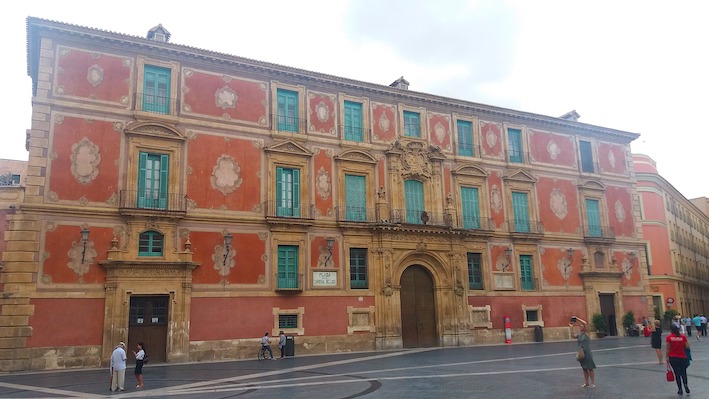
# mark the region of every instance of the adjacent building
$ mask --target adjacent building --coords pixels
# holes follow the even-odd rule
[[[658,173],[657,166],[653,159],[645,155],[635,154],[634,159],[641,209],[642,231],[647,247],[646,251],[650,288],[652,294],[655,317],[660,318],[669,309],[675,310],[682,315],[704,314],[709,308],[709,218],[706,212],[708,200],[704,197],[690,200],[686,198]]]
[[[36,18],[28,18],[28,70],[33,82],[33,116],[29,139],[29,166],[24,200],[9,219],[0,285],[2,371],[103,365],[117,341],[146,342],[152,362],[202,361],[255,356],[259,336],[283,330],[294,339],[296,354],[504,342],[505,317],[510,320],[514,340],[569,339],[568,317],[603,314],[611,335],[624,334],[619,319],[630,310],[638,316],[651,312],[645,249],[629,145],[639,134],[577,122],[578,113],[552,117],[411,91],[403,76],[390,85],[368,83],[170,43],[170,33],[159,24],[141,38]]]

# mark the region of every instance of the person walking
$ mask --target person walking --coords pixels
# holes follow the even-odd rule
[[[282,330],[280,332],[278,345],[280,352],[280,358],[283,359],[285,354],[286,336]]]
[[[596,367],[590,347],[590,339],[586,330],[588,322],[575,316],[571,319],[576,321],[569,324],[573,327],[577,323],[580,331],[572,336],[577,339],[577,344],[578,348],[583,348],[584,356],[582,360],[579,360],[584,376],[584,384],[580,387],[585,388],[595,388],[595,375],[594,370]]]
[[[674,372],[679,395],[683,395],[682,386],[684,384],[684,390],[688,395],[691,391],[688,387],[687,375],[686,370],[688,366],[688,361],[686,352],[689,348],[689,343],[686,336],[682,335],[679,329],[674,325],[670,326],[671,334],[666,337],[666,359]]]
[[[700,325],[702,333],[702,336],[705,337],[707,336],[707,316],[706,318],[704,314],[701,314],[700,317]]]
[[[693,320],[688,314],[682,321],[685,327],[687,337],[691,337],[692,335],[692,328]],[[699,335],[699,331],[697,331],[697,336]]]
[[[273,353],[271,348],[270,345],[270,339],[269,334],[267,331],[262,338],[261,341],[262,347],[263,349],[267,349],[269,353],[272,360],[278,360],[273,357]]]
[[[125,350],[125,344],[121,341],[111,354],[110,365],[112,373],[111,386],[111,391],[124,391],[124,385],[126,365],[127,356]]]
[[[650,325],[651,335],[651,347],[655,349],[658,359],[658,364],[663,364],[663,356],[661,348],[662,340],[662,331],[661,324],[660,320],[656,320]]]
[[[697,340],[700,340],[700,337],[702,334],[701,320],[699,315],[695,314],[693,315],[692,321],[697,332],[696,336]]]
[[[143,388],[143,383],[142,370],[146,356],[145,348],[143,342],[139,342],[137,345],[138,352],[133,351],[136,361],[135,369],[134,370],[134,374],[137,380],[136,388]]]

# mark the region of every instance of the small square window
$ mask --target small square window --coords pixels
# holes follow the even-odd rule
[[[524,318],[523,327],[527,327],[538,326],[544,327],[544,322],[542,316],[542,305],[530,306],[522,305],[522,310]]]
[[[278,323],[279,329],[293,329],[298,328],[298,314],[282,314],[278,316]]]

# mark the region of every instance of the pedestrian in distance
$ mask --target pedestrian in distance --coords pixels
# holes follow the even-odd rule
[[[702,330],[701,319],[699,315],[695,314],[692,319],[694,326],[697,331],[696,337],[699,341],[702,334]]]
[[[280,332],[279,338],[279,342],[278,346],[280,350],[280,358],[283,359],[285,354],[286,336],[282,330]]]
[[[700,324],[703,338],[707,336],[707,316],[706,318],[704,314],[701,314],[700,317]]]
[[[692,323],[692,319],[689,315],[684,318],[683,319],[682,321],[685,327],[686,333],[687,336],[691,337],[692,335],[692,327],[693,321]],[[697,335],[699,335],[699,331],[697,331]]]
[[[126,365],[127,356],[125,350],[125,344],[121,341],[111,354],[110,365],[112,374],[111,383],[111,391],[124,391],[124,385]]]
[[[688,387],[687,375],[686,370],[688,366],[687,351],[689,348],[689,343],[686,336],[682,335],[680,331],[674,324],[670,326],[671,334],[666,337],[666,359],[674,372],[679,395],[683,395],[682,386],[684,384],[684,389],[687,394],[691,393]]]
[[[592,356],[590,345],[590,338],[587,331],[587,323],[586,321],[575,316],[572,316],[570,326],[578,325],[579,331],[573,335],[577,340],[577,347],[583,349],[584,355],[583,359],[578,361],[583,371],[584,379],[584,384],[580,387],[585,388],[595,388],[595,375],[594,370],[596,366]]]
[[[143,342],[138,342],[137,347],[138,351],[133,351],[133,355],[135,356],[136,362],[134,372],[137,382],[136,388],[143,388],[143,381],[142,370],[146,357],[145,346]]]
[[[651,325],[651,347],[655,349],[658,359],[658,364],[663,364],[663,354],[661,349],[662,341],[662,331],[661,324],[660,320],[655,320]]]

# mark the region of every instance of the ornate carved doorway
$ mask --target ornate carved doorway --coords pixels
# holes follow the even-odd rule
[[[145,350],[149,355],[151,362],[166,362],[166,357],[167,335],[169,315],[169,296],[131,296],[130,301],[128,344],[127,353],[132,353],[129,351],[136,350],[137,342],[143,342],[145,345]],[[134,362],[135,359],[128,356]]]
[[[401,303],[401,317],[403,346],[407,348],[438,346],[436,323],[436,316],[433,280],[429,272],[423,267],[419,265],[414,265],[407,268],[402,274],[400,295]]]

